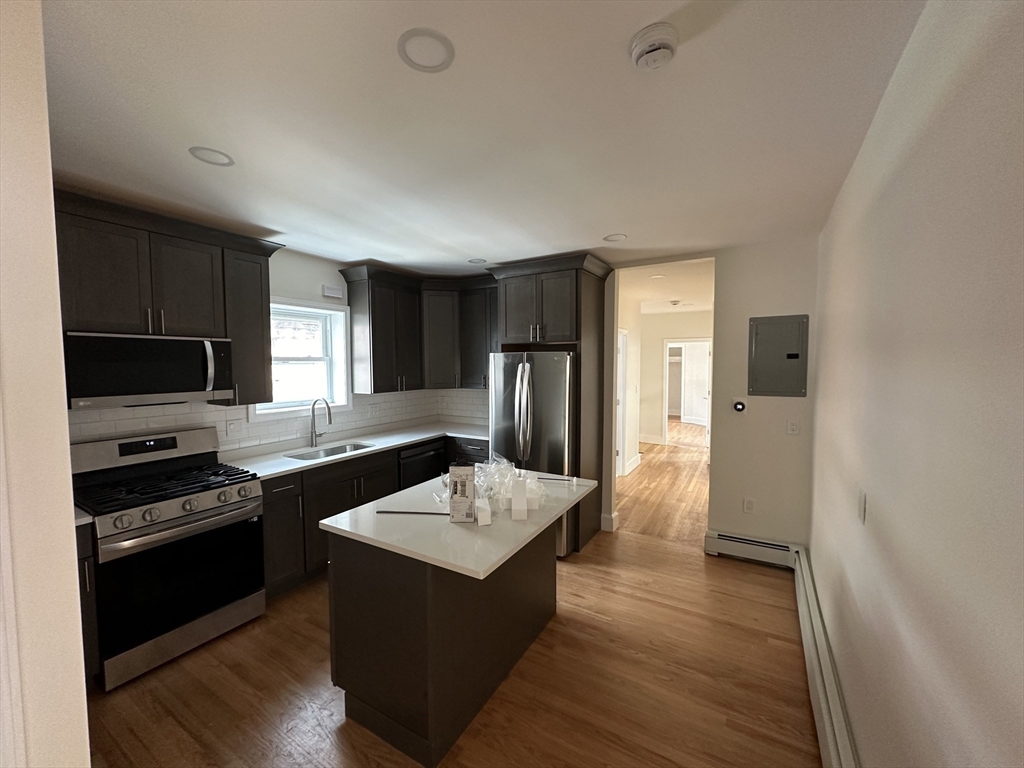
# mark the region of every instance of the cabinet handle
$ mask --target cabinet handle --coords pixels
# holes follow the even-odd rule
[[[148,333],[151,334],[153,333],[152,310],[151,306],[146,308],[147,319]]]
[[[304,513],[302,497],[300,496],[298,500],[299,504],[299,514],[300,520],[304,520]]]
[[[86,592],[91,592],[90,567],[89,561],[85,561],[84,565],[85,569],[85,586]]]
[[[360,482],[360,497],[365,496],[365,477],[361,477],[359,478]]]
[[[488,387],[487,386],[487,375],[482,375],[482,383],[484,388]]]
[[[540,341],[543,339],[543,327],[540,323],[537,326],[537,340]]]
[[[293,484],[289,485],[278,488],[272,489],[272,493],[274,493],[294,488],[296,486]]]
[[[165,314],[164,309],[160,309],[161,330],[161,334],[166,336],[165,321]]]
[[[534,341],[534,328],[535,328],[534,324],[530,324],[530,342]]]
[[[236,382],[234,385],[234,405],[239,405],[239,386]]]

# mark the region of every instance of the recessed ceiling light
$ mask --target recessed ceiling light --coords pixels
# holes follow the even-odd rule
[[[603,239],[604,241],[613,242],[618,242],[627,239],[627,235],[620,233],[616,233],[607,235]]]
[[[486,260],[481,258],[473,258],[475,259],[470,259],[469,258],[468,263],[475,264],[481,264],[486,263]]]
[[[398,43],[398,52],[403,61],[412,68],[422,72],[434,73],[443,71],[450,66],[454,58],[454,47],[450,40],[445,36],[437,31],[425,28],[416,28],[407,31],[400,36]]]
[[[193,146],[188,150],[191,155],[201,161],[213,165],[224,167],[232,166],[236,163],[231,156],[221,151],[207,147]]]
[[[651,280],[652,279],[661,279],[665,277],[665,275],[663,274],[654,274],[649,276]]]

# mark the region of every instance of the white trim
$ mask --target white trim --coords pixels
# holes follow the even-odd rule
[[[640,466],[642,458],[642,454],[638,453],[630,459],[625,463],[625,468],[624,475],[627,475]]]
[[[618,328],[616,336],[616,353],[614,363],[615,389],[615,427],[616,437],[615,441],[616,459],[615,463],[617,476],[628,474],[625,457],[626,447],[626,434],[628,391],[628,329]]]
[[[638,440],[642,443],[647,443],[659,445],[663,445],[667,444],[664,436],[659,435],[640,434]]]
[[[601,521],[601,530],[610,532],[614,532],[619,526],[619,515],[617,511],[613,511],[610,515],[606,514],[602,514]]]
[[[836,668],[816,592],[809,552],[806,546],[761,540],[707,530],[705,537],[705,553],[712,555],[725,555],[794,569],[795,573],[795,590],[809,689],[823,768],[859,768],[859,762]]]

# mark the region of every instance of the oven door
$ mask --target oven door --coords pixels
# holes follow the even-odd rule
[[[263,555],[262,500],[237,503],[184,521],[180,518],[159,530],[120,534],[100,541],[97,548],[96,587],[100,653],[104,669],[104,686],[108,690],[265,612]]]

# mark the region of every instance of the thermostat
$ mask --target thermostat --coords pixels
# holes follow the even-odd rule
[[[733,399],[733,407],[734,411],[738,412],[742,412],[746,410],[746,405],[744,401],[737,399]]]

